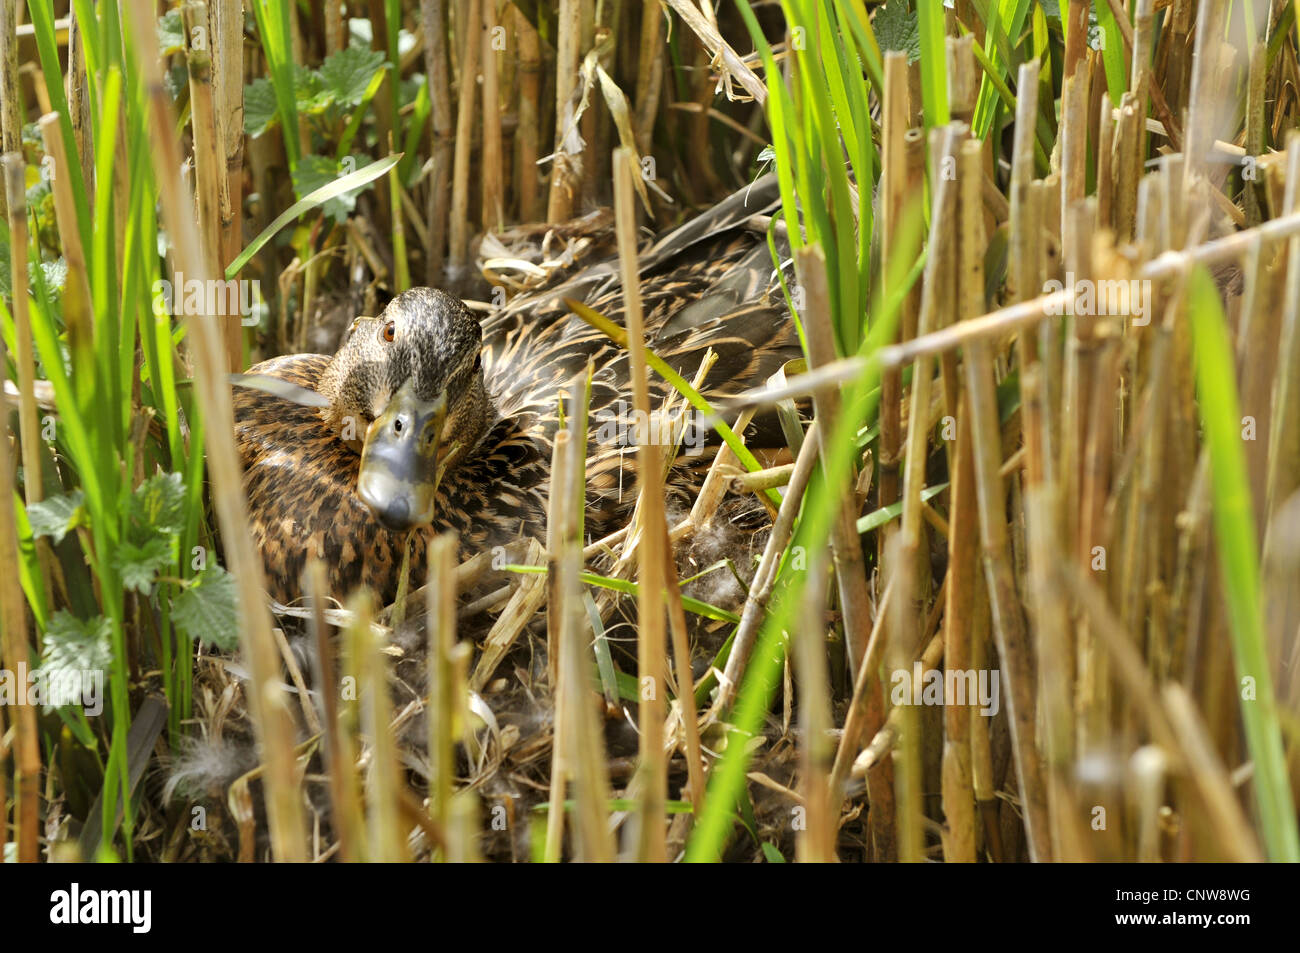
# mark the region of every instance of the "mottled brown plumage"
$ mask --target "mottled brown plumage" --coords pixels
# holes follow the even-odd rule
[[[360,443],[390,397],[403,387],[425,402],[445,392],[449,409],[441,443],[450,461],[437,489],[433,525],[415,528],[411,567],[417,581],[423,577],[425,544],[433,530],[451,529],[460,536],[463,556],[527,536],[543,538],[552,440],[558,423],[558,395],[591,358],[595,367],[588,463],[586,529],[592,539],[612,531],[629,517],[635,497],[634,448],[599,429],[631,401],[626,353],[569,312],[562,299],[578,298],[621,325],[623,304],[615,261],[596,264],[555,288],[517,298],[478,325],[459,301],[440,292],[420,288],[396,297],[379,318],[358,318],[336,356],[294,355],[266,361],[249,370],[321,393],[331,404],[323,409],[250,388],[235,388],[235,412],[253,535],[264,556],[271,596],[285,603],[298,599],[305,558],[312,552],[326,562],[332,591],[341,598],[359,585],[370,586],[386,603],[394,597],[407,530],[387,530],[357,494]],[[772,209],[775,183],[762,181],[663,237],[639,256],[647,342],[671,366],[690,380],[710,347],[719,357],[703,388],[712,399],[759,385],[800,351],[762,233],[743,225],[749,217]],[[679,458],[670,491],[688,498],[713,454]],[[657,406],[671,389],[652,372],[652,401]]]

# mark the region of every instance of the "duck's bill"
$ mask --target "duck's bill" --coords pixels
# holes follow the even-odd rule
[[[446,413],[445,394],[431,401],[418,398],[408,382],[394,394],[385,410],[368,428],[362,450],[358,486],[359,496],[380,522],[390,530],[399,531],[431,523],[434,516],[439,450]]]

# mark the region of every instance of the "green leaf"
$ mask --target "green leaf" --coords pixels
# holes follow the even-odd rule
[[[260,78],[244,88],[244,109],[245,133],[256,138],[266,132],[277,119],[278,113],[274,88],[268,79]]]
[[[83,621],[65,610],[54,614],[45,633],[42,660],[42,668],[57,671],[105,671],[110,667],[112,660],[111,638],[112,626],[108,618],[99,616]]]
[[[1264,845],[1270,861],[1295,863],[1300,859],[1300,839],[1273,683],[1266,630],[1260,602],[1260,572],[1251,485],[1241,431],[1242,419],[1232,340],[1216,284],[1204,266],[1196,266],[1188,282],[1189,316],[1194,347],[1198,405],[1210,459],[1213,507],[1220,579],[1226,605],[1237,677],[1254,679],[1256,693],[1248,699],[1243,691],[1240,704],[1245,737],[1254,765],[1252,784]]]
[[[219,566],[212,566],[201,573],[172,603],[172,619],[178,630],[192,639],[225,651],[233,651],[238,645],[237,612],[237,591],[235,577]]]
[[[318,114],[324,112],[334,101],[334,94],[323,84],[320,74],[295,64],[293,76],[294,96],[299,114]]]
[[[185,32],[180,9],[174,9],[169,11],[157,21],[157,38],[161,56],[165,57],[183,51],[185,47]]]
[[[75,490],[69,493],[55,496],[26,506],[34,537],[48,536],[53,538],[55,544],[61,543],[67,533],[82,524],[85,515],[83,507],[84,495],[81,490]]]
[[[68,267],[65,259],[61,257],[52,261],[44,261],[40,264],[47,286],[47,290],[56,294],[62,291],[66,283]]]
[[[156,535],[138,546],[131,542],[123,542],[113,556],[113,564],[121,575],[123,586],[147,596],[151,592],[158,572],[170,566],[173,560],[171,543],[167,538]]]
[[[762,842],[760,846],[765,859],[770,863],[786,863],[785,858],[776,846],[768,842]]]
[[[295,193],[300,200],[316,191],[327,187],[339,179],[343,173],[342,164],[331,158],[315,155],[307,155],[302,157],[292,173]],[[322,212],[338,224],[343,224],[355,207],[358,189],[330,199],[323,203]],[[354,169],[357,164],[356,157],[349,156],[345,159]]]
[[[144,481],[134,492],[131,507],[131,515],[141,525],[165,534],[179,534],[186,526],[186,492],[183,475],[179,473],[158,473]]]
[[[355,192],[384,174],[401,160],[403,153],[398,153],[376,161],[336,180],[304,197],[280,215],[242,251],[226,269],[225,275],[227,279],[234,278],[248,261],[277,233],[286,225],[301,215],[322,205],[331,199],[349,192]]]
[[[920,36],[917,12],[909,10],[907,0],[889,0],[877,12],[874,19],[874,31],[881,49],[885,51],[901,51],[907,53],[909,65],[920,59]]]
[[[368,86],[376,72],[383,67],[385,58],[382,52],[367,49],[357,45],[352,45],[333,54],[324,61],[318,72],[319,81],[335,102],[345,106],[357,106],[364,100]]]

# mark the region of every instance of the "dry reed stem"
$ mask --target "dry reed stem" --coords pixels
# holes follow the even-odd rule
[[[213,58],[209,43],[207,3],[195,0],[183,7],[186,32],[186,58],[188,64],[194,161],[197,183],[198,228],[201,251],[209,275],[222,276],[224,270],[222,220],[222,209],[230,207],[222,118],[214,105]],[[231,317],[238,313],[238,292],[233,286],[223,285],[221,291],[225,314],[223,337],[228,371],[235,372],[242,369],[242,346],[239,320]]]
[[[814,467],[819,457],[820,429],[815,419],[806,432],[791,478],[750,588],[723,675],[719,682],[718,693],[708,719],[713,720],[730,707],[757,639],[775,584],[781,556],[793,533],[795,520]]]
[[[1039,767],[1034,728],[1035,692],[1029,661],[1029,645],[1023,616],[1016,595],[1005,516],[1005,494],[999,472],[1002,461],[1001,437],[991,355],[988,344],[981,339],[966,345],[964,364],[974,440],[975,469],[981,538],[996,639],[1002,666],[1008,677],[1007,706],[1031,860],[1047,860],[1050,856],[1050,840],[1047,833],[1045,792]],[[961,281],[969,296],[971,287],[982,289],[982,204],[977,200],[981,170],[980,143],[963,142],[959,164],[961,223]]]
[[[314,647],[314,680],[319,701],[323,740],[322,757],[328,780],[332,819],[338,853],[344,861],[355,862],[362,859],[359,831],[362,824],[360,798],[353,760],[350,756],[351,746],[340,719],[339,699],[341,691],[331,630],[325,619],[328,588],[325,566],[313,556],[308,562],[303,580],[310,608],[309,629]]]
[[[861,541],[856,525],[857,510],[851,492],[841,497],[831,525],[831,541],[850,672],[855,673],[865,650],[870,628],[870,606]],[[807,335],[810,364],[813,369],[834,361],[835,349],[825,257],[819,246],[805,246],[796,255],[797,273],[804,291],[806,304],[804,319]],[[823,433],[834,432],[841,412],[840,395],[834,387],[828,387],[814,394],[815,409]],[[856,466],[846,474],[846,484],[851,487],[856,481]],[[822,447],[823,466],[829,466],[830,452],[823,442]]]
[[[519,47],[518,79],[519,85],[518,126],[516,137],[518,152],[515,187],[518,204],[518,217],[521,222],[531,222],[536,218],[538,199],[538,175],[537,164],[541,134],[538,108],[541,95],[541,78],[542,64],[539,35],[522,13],[512,5]]]
[[[576,765],[575,734],[568,722],[578,708],[570,702],[574,693],[583,694],[585,686],[581,683],[573,686],[567,665],[561,663],[565,636],[577,634],[562,632],[560,613],[569,609],[571,591],[562,598],[559,586],[568,579],[561,579],[558,558],[566,522],[565,510],[571,503],[572,494],[567,491],[574,480],[569,471],[574,456],[567,451],[572,434],[566,430],[559,430],[553,442],[551,468],[551,490],[548,500],[547,524],[548,594],[547,646],[549,675],[555,700],[551,774],[549,781],[549,806],[543,854],[546,863],[558,863],[562,855],[563,835],[567,814],[564,808],[568,780]]]
[[[894,787],[898,852],[899,862],[918,863],[924,860],[924,848],[920,714],[916,706],[906,701],[891,708],[887,723],[894,722],[898,727],[889,740],[899,740],[895,755]],[[885,652],[885,668],[890,674],[892,683],[894,673],[909,672],[919,632],[913,597],[917,587],[915,552],[908,552],[905,534],[899,533],[890,539],[883,564],[889,573],[888,584],[894,596],[888,611],[883,613],[888,634]],[[853,766],[864,770],[875,761],[865,762],[860,754]]]
[[[636,147],[639,155],[649,155],[652,143],[655,119],[658,112],[663,73],[663,61],[666,45],[662,40],[664,14],[659,0],[643,0],[641,7],[641,30],[634,101],[636,112]]]
[[[578,84],[578,72],[581,53],[579,48],[581,0],[560,0],[557,25],[555,137],[552,161],[552,172],[546,216],[548,222],[564,222],[571,217],[581,172],[578,161],[569,150],[569,141],[574,120],[574,94]]]
[[[453,123],[447,44],[447,23],[446,0],[421,0],[421,18],[424,28],[426,73],[430,87],[431,162],[432,168],[427,196],[427,219],[430,235],[425,282],[431,285],[441,284],[443,277],[447,240],[446,227],[451,203]]]
[[[15,508],[14,472],[7,418],[5,426],[0,432],[0,622],[0,650],[5,668],[20,673],[28,668],[27,624],[24,599],[19,580],[19,540]],[[14,820],[18,862],[31,863],[38,861],[41,765],[35,704],[26,703],[17,705],[14,728]],[[4,773],[10,746],[0,740],[0,774]],[[15,254],[14,266],[26,268],[26,254]],[[6,827],[5,802],[0,799],[0,827]],[[6,357],[4,345],[0,342],[0,361]],[[0,850],[3,850],[4,835],[0,833]]]
[[[975,588],[980,585],[977,547],[978,527],[970,428],[959,426],[952,483],[943,639],[946,670],[965,671],[971,669],[971,637]],[[970,739],[974,706],[946,699],[944,714],[945,733],[941,767],[943,808],[946,822],[943,844],[945,861],[969,863],[976,861],[973,775]],[[958,421],[968,420],[967,402],[963,399],[958,408]]]
[[[638,443],[638,506],[642,530],[638,548],[638,677],[641,695],[639,718],[640,741],[639,750],[642,797],[637,855],[642,861],[661,862],[667,860],[663,819],[667,772],[663,742],[666,682],[664,676],[665,649],[663,583],[668,576],[663,563],[672,556],[664,547],[665,528],[663,474],[659,446],[648,441]],[[636,212],[633,176],[638,175],[635,153],[625,146],[613,152],[616,229],[627,325],[629,360],[634,409],[644,419],[650,419],[649,381],[637,261]]]
[[[499,83],[499,63],[494,46],[498,21],[496,0],[482,0],[482,96],[483,97],[480,164],[482,178],[481,219],[483,231],[501,230],[504,226],[504,204],[503,161]]]
[[[802,862],[823,863],[837,861],[835,842],[838,829],[839,799],[831,796],[829,773],[833,763],[831,694],[826,654],[825,615],[827,564],[825,547],[817,546],[810,553],[807,584],[804,593],[804,616],[791,635],[799,700],[801,794],[806,811],[806,824],[796,838],[796,858]]]
[[[466,276],[469,266],[469,181],[473,135],[472,130],[475,115],[478,62],[482,44],[471,41],[464,43],[463,61],[460,69],[452,183],[451,192],[446,274],[453,287]],[[480,0],[466,0],[465,23],[480,24]]]
[[[190,336],[196,367],[197,392],[204,417],[210,479],[228,567],[236,577],[241,614],[240,639],[252,675],[248,694],[253,721],[266,765],[266,796],[273,853],[279,860],[300,861],[307,857],[297,769],[293,752],[293,729],[279,681],[279,662],[264,601],[261,557],[252,543],[234,434],[233,411],[219,337],[209,318],[190,321]],[[163,219],[174,244],[176,269],[201,280],[209,278],[177,173],[181,165],[170,98],[162,82],[153,12],[147,0],[131,0],[131,25],[140,55],[155,149],[151,152],[162,201]]]
[[[891,51],[885,54],[885,96],[882,108],[880,250],[883,281],[900,272],[896,259],[907,251],[899,247],[898,239],[909,182],[905,167],[906,159],[904,136],[908,128],[908,56],[900,51]],[[898,501],[901,433],[902,373],[900,368],[891,368],[881,376],[880,421],[879,502],[883,507]],[[879,534],[878,554],[883,557],[888,539],[895,531],[891,527]],[[882,292],[882,298],[888,298],[887,289]]]
[[[14,357],[18,372],[19,408],[19,426],[24,482],[25,500],[29,505],[43,499],[42,467],[35,388],[35,366],[27,284],[27,258],[28,238],[25,181],[25,163],[21,153],[6,153],[0,160],[0,166],[4,179],[3,190],[7,200],[10,246],[13,251],[11,283],[13,316],[16,353]]]
[[[583,563],[581,541],[585,495],[585,470],[587,422],[586,377],[585,371],[570,389],[575,396],[567,423],[568,429],[557,434],[555,456],[566,459],[560,470],[565,482],[552,482],[553,515],[559,515],[557,576],[561,694],[557,694],[557,707],[563,707],[563,729],[565,733],[566,772],[573,784],[575,799],[575,859],[600,863],[611,862],[616,854],[607,816],[609,793],[607,761],[595,698],[589,686],[592,658],[588,649],[590,625],[583,603],[580,575]]]
[[[765,84],[752,71],[721,36],[715,23],[711,23],[699,9],[686,0],[667,0],[668,5],[678,14],[714,58],[714,62],[728,80],[733,77],[759,105],[765,104],[767,93]]]
[[[357,689],[361,731],[369,743],[370,755],[366,787],[368,860],[383,863],[401,862],[409,859],[404,832],[400,825],[402,782],[399,777],[395,741],[389,730],[392,714],[387,675],[387,660],[371,624],[372,619],[370,595],[363,590],[354,595],[348,604],[354,620],[347,630],[349,652]]]
[[[529,623],[546,598],[547,575],[530,573],[522,575],[516,590],[484,640],[482,652],[469,679],[469,689],[476,692],[481,691],[515,642],[519,634]],[[523,565],[540,566],[543,560],[542,547],[531,537],[526,544],[526,550],[520,561]]]
[[[450,807],[453,797],[455,764],[454,747],[454,730],[456,703],[452,656],[456,641],[456,554],[458,543],[453,535],[442,533],[433,538],[429,544],[425,593],[426,616],[428,627],[428,651],[429,695],[426,709],[429,759],[429,796],[428,810],[431,820],[444,831],[450,827]]]
[[[69,349],[73,357],[73,370],[79,370],[78,357],[93,352],[93,323],[92,300],[78,223],[64,141],[57,113],[46,113],[37,122],[42,136],[45,153],[54,163],[52,185],[57,223],[64,258],[67,264],[67,274],[62,299]]]

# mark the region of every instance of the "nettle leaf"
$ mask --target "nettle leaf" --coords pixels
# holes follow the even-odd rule
[[[182,52],[185,47],[185,32],[180,9],[173,9],[159,19],[157,25],[157,37],[161,55],[165,57],[174,53]]]
[[[910,10],[906,0],[889,0],[877,12],[873,21],[875,34],[882,50],[889,51],[901,51],[907,53],[909,65],[920,59],[920,37],[917,12]]]
[[[223,651],[233,651],[238,644],[236,583],[234,577],[221,567],[214,565],[197,575],[192,583],[172,601],[172,620],[178,629],[190,638]]]
[[[178,534],[185,528],[185,514],[186,492],[182,475],[178,473],[158,473],[146,480],[134,491],[131,506],[131,514],[142,526],[152,528],[163,534]]]
[[[61,543],[67,533],[83,523],[85,513],[83,509],[84,495],[81,490],[75,490],[70,493],[57,495],[35,503],[28,504],[27,511],[28,517],[34,537],[52,537],[55,544]]]
[[[319,73],[308,69],[300,65],[294,65],[294,89],[297,112],[304,115],[321,114],[334,102],[334,92],[325,86]]]
[[[270,81],[265,78],[260,78],[244,88],[244,113],[246,134],[256,138],[266,132],[277,119],[277,107],[274,89]]]
[[[334,101],[345,106],[356,106],[361,103],[371,80],[384,63],[385,59],[383,53],[353,44],[328,57],[320,67],[319,78],[323,85],[331,94]]]
[[[345,169],[343,164],[330,157],[308,155],[302,157],[292,174],[296,196],[300,200],[318,189],[331,184],[348,172],[355,170],[365,163],[365,159],[352,156],[347,157],[344,162],[350,167]],[[321,207],[324,213],[338,224],[343,224],[356,205],[358,190],[346,192],[325,201]]]
[[[60,257],[52,261],[43,261],[40,265],[49,291],[56,294],[62,291],[66,283],[68,267],[66,259]]]
[[[162,536],[156,535],[140,546],[125,541],[113,555],[114,566],[120,573],[125,588],[134,590],[146,596],[151,592],[158,573],[172,564],[173,560],[171,542]]]
[[[83,621],[67,611],[60,610],[53,615],[45,632],[42,668],[58,671],[105,671],[110,667],[112,659],[111,638],[111,621],[102,615]]]

